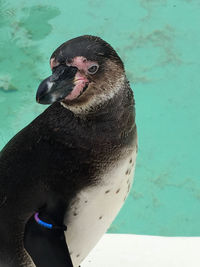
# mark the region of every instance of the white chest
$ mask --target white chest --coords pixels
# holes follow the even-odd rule
[[[115,166],[104,174],[101,178],[102,183],[97,186],[90,187],[80,192],[72,202],[70,208],[67,218],[67,223],[68,229],[66,233],[66,238],[73,263],[75,267],[79,266],[79,265],[88,254],[108,228],[121,208],[126,199],[132,185],[135,166],[136,154],[136,149],[127,158],[117,162]]]

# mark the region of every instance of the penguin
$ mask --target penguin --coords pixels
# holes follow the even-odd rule
[[[48,108],[10,140],[1,152],[0,157],[0,267],[19,267],[23,266],[52,267],[78,267],[108,228],[125,202],[133,181],[137,151],[137,132],[135,120],[135,105],[134,96],[127,79],[123,62],[114,49],[106,42],[99,37],[88,35],[84,35],[65,42],[54,51],[50,59],[52,74],[39,85],[36,96],[37,102],[41,104],[51,104]]]

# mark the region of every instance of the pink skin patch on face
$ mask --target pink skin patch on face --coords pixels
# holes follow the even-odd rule
[[[55,58],[51,58],[50,61],[50,65],[51,69],[52,69],[60,64],[59,63],[59,62],[56,61]]]
[[[84,88],[89,84],[89,80],[83,75],[78,71],[75,76],[74,82],[75,86],[71,93],[64,99],[68,100],[72,100],[75,99],[80,96],[83,91]]]
[[[89,83],[89,81],[86,76],[88,73],[88,68],[94,64],[98,64],[96,62],[87,60],[86,58],[81,56],[78,56],[74,58],[69,62],[66,61],[66,65],[70,66],[77,67],[79,71],[76,73],[75,80],[75,86],[73,90],[65,99],[68,100],[72,100],[78,97],[82,94],[83,90]]]
[[[90,61],[85,58],[86,57],[80,56],[76,56],[78,57],[74,57],[70,62],[66,61],[66,65],[69,66],[77,67],[78,69],[78,70],[75,76],[74,83],[75,85],[72,91],[65,99],[67,100],[71,100],[75,99],[81,95],[84,89],[89,83],[89,81],[86,76],[88,74],[88,70],[92,65],[97,64],[98,66],[98,63],[94,61]],[[55,58],[51,58],[50,63],[51,69],[52,69],[60,64],[59,63]]]
[[[77,67],[80,71],[82,71],[86,74],[88,73],[88,69],[91,68],[89,67],[95,64],[97,64],[97,62],[87,60],[85,57],[81,56],[76,56],[78,57],[74,57],[70,63],[66,62],[66,65],[71,66]]]

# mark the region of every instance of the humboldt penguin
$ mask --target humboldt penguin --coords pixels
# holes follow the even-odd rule
[[[137,151],[137,136],[135,120],[135,107],[133,94],[126,76],[123,62],[113,48],[106,42],[98,37],[86,35],[75,38],[64,43],[54,51],[50,59],[52,75],[45,79],[39,86],[36,97],[38,103],[51,105],[40,115],[11,139],[1,152],[0,159],[0,266],[5,267],[31,266],[44,267],[60,267],[79,266],[113,221],[126,199],[132,184]]]

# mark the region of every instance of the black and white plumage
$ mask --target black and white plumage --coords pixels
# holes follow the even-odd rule
[[[137,137],[135,121],[135,111],[133,94],[126,77],[122,61],[110,45],[98,37],[90,36],[81,36],[62,44],[53,54],[50,61],[53,74],[41,83],[37,95],[37,102],[47,104],[53,103],[46,110],[31,123],[17,134],[2,150],[0,157],[0,266],[33,266],[33,262],[24,247],[24,239],[27,249],[32,242],[29,231],[29,225],[35,212],[39,211],[42,218],[50,220],[59,225],[64,224],[68,227],[65,235],[73,265],[77,267],[95,245],[110,225],[122,206],[130,190],[133,178],[137,149]],[[54,265],[49,260],[49,266],[68,266],[56,263],[60,250],[55,246]],[[41,257],[38,253],[38,261],[40,262]],[[24,236],[25,228],[28,238]],[[38,237],[43,236],[42,230]]]

